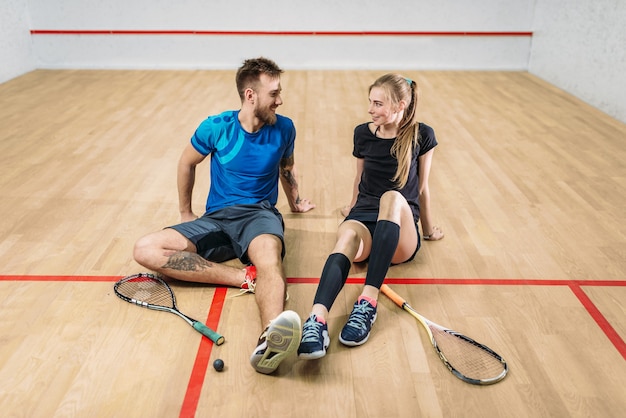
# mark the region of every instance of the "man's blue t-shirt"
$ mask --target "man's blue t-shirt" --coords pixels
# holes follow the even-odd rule
[[[211,116],[202,122],[191,139],[192,146],[200,153],[206,156],[211,155],[211,164],[210,169],[211,183],[205,211],[212,212],[233,205],[258,203],[266,199],[273,205],[277,203],[279,168],[280,160],[290,157],[294,152],[295,128],[290,118],[278,115],[275,125],[265,125],[257,132],[252,134],[245,131],[238,120],[238,111],[227,111],[217,115]]]

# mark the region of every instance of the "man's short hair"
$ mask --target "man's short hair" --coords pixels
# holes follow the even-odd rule
[[[254,88],[260,79],[261,74],[265,74],[272,78],[279,77],[283,70],[273,61],[263,57],[245,60],[242,65],[238,70],[236,74],[236,85],[241,100],[243,101],[246,88],[250,87]]]

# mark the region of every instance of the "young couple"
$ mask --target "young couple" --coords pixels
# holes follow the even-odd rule
[[[144,236],[136,242],[133,256],[139,264],[171,279],[239,287],[255,294],[263,330],[249,360],[256,371],[266,374],[274,372],[286,357],[298,351],[299,357],[307,359],[319,358],[325,355],[329,340],[325,317],[345,282],[352,262],[370,260],[365,285],[339,340],[350,346],[364,344],[375,319],[377,294],[390,265],[410,261],[421,246],[417,222],[421,219],[425,239],[437,240],[443,237],[441,230],[430,223],[428,177],[436,139],[432,129],[416,120],[417,84],[393,73],[379,78],[369,89],[371,123],[360,125],[355,129],[353,154],[358,162],[354,193],[346,219],[339,227],[337,242],[324,267],[310,316],[302,327],[299,314],[285,309],[286,279],[282,262],[285,254],[283,218],[276,206],[280,181],[292,212],[303,213],[316,207],[309,199],[300,199],[294,164],[295,127],[290,119],[275,112],[282,103],[280,77],[283,71],[271,60],[265,58],[247,59],[236,73],[236,84],[242,108],[209,117],[200,124],[182,154],[178,163],[177,178],[181,223]],[[196,167],[210,155],[211,184],[204,214],[197,218],[191,206]],[[247,268],[240,269],[220,263],[237,257]]]

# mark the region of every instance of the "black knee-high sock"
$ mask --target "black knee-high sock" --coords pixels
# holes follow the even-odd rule
[[[314,300],[314,304],[323,304],[329,311],[335,300],[345,283],[350,269],[351,263],[349,259],[344,254],[338,253],[333,253],[328,257],[324,266]]]
[[[372,247],[369,259],[368,270],[367,269],[365,284],[380,288],[383,283],[388,270],[391,264],[391,261],[398,245],[400,233],[400,226],[393,222],[385,220],[379,220],[377,224],[372,242]]]

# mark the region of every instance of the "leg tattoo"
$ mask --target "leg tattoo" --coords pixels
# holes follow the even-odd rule
[[[168,259],[168,262],[162,267],[175,270],[184,271],[201,271],[213,267],[213,263],[210,262],[197,254],[185,251],[173,253]]]

